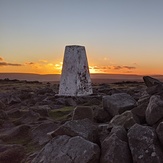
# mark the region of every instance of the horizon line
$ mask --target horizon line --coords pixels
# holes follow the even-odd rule
[[[163,76],[163,74],[134,74],[120,73],[119,74],[113,73],[90,73],[90,75],[120,75],[133,76],[131,75],[138,76]],[[31,75],[29,74],[34,75],[62,75],[57,73],[58,74],[53,73],[55,74],[49,73],[51,74],[45,73],[47,74],[33,73],[28,72],[30,73],[26,72],[0,72],[0,74],[27,74]]]

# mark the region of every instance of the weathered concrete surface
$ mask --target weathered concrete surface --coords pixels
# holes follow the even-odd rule
[[[86,55],[85,47],[83,46],[71,45],[73,46],[66,46],[65,51],[63,65],[61,78],[60,83],[59,91],[59,95],[68,96],[82,96],[92,94],[92,89],[90,76],[89,72],[89,68]]]

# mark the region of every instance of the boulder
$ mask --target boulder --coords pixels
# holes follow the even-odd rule
[[[151,96],[151,97],[145,113],[147,123],[150,125],[153,125],[154,124],[162,118],[163,118],[163,101],[159,95],[155,95]]]
[[[109,130],[109,128],[113,128],[115,126],[122,126],[126,128],[127,129],[128,129],[136,123],[139,123],[139,121],[137,117],[133,115],[134,114],[130,111],[125,111],[125,112],[119,115],[114,116],[109,123],[108,128]]]
[[[4,110],[6,107],[6,106],[0,99],[0,110]]]
[[[91,120],[92,122],[93,118],[93,111],[91,107],[87,106],[78,106],[74,109],[73,114],[72,120],[78,120],[87,118]]]
[[[13,108],[7,111],[6,112],[9,118],[20,118],[21,117],[29,111],[27,109],[26,111],[22,109],[22,110],[17,108]]]
[[[40,117],[40,114],[36,113],[31,110],[28,111],[28,112],[19,119],[19,122],[23,124],[29,124],[37,122]]]
[[[3,131],[1,131],[0,138],[1,140],[5,141],[9,141],[19,139],[24,139],[29,137],[29,134],[30,126],[26,125],[19,125],[21,126],[17,126],[12,128],[7,128]]]
[[[0,111],[0,118],[1,120],[5,120],[8,119],[8,116],[5,111],[1,110]]]
[[[156,130],[157,135],[162,145],[163,145],[163,122],[161,122],[158,126]]]
[[[75,100],[73,99],[75,98],[66,97],[62,97],[58,96],[60,97],[56,97],[55,102],[54,100],[55,104],[59,105],[70,106],[76,106],[77,104]]]
[[[99,86],[95,88],[99,91],[96,93],[102,93],[107,94],[110,89],[110,85],[109,85],[106,83],[102,83],[98,85]]]
[[[148,98],[145,102],[144,100],[144,103],[139,104],[139,105],[131,110],[134,115],[139,119],[139,122],[143,124],[144,123],[146,123],[145,113],[149,102]]]
[[[138,101],[137,102],[137,106],[135,107],[131,110],[134,115],[139,119],[140,124],[145,124],[146,122],[145,114],[150,98],[150,97],[147,93],[146,91],[143,91],[142,95],[140,96]]]
[[[138,163],[159,163],[163,162],[162,154],[163,156],[163,154],[159,146],[158,147],[157,137],[155,132],[153,128],[146,126],[142,126],[138,124],[135,124],[135,125],[131,127],[128,133],[128,137],[130,149],[132,154],[133,162]]]
[[[126,93],[116,93],[118,94],[114,94],[110,96],[104,96],[103,99],[103,106],[104,110],[105,110],[112,116],[116,116],[114,115],[120,114],[126,111],[126,110],[130,110],[136,106],[136,102],[134,98],[128,94]]]
[[[163,83],[156,79],[149,76],[144,76],[143,79],[147,87],[148,87],[147,90],[146,90],[149,95],[160,94],[162,94],[163,96]]]
[[[12,121],[8,120],[4,120],[4,122],[2,126],[0,128],[0,133],[3,133],[1,132],[6,131],[7,128],[7,130],[15,127],[15,125]]]
[[[110,134],[109,135],[115,134],[119,139],[123,141],[128,142],[127,133],[124,127],[122,126],[116,126],[112,128]]]
[[[23,146],[19,145],[6,145],[0,144],[0,163],[21,163],[21,162],[23,159],[25,155],[25,150]]]
[[[38,155],[39,151],[36,152],[32,153],[34,152],[30,153],[27,157],[24,158],[26,159],[23,159],[22,163],[31,163],[34,158]]]
[[[76,106],[77,105],[75,100],[73,99],[75,98],[66,98],[66,105],[69,106]]]
[[[93,110],[94,121],[98,123],[102,123],[109,122],[111,119],[111,115],[107,114],[109,113],[107,112],[103,109],[98,107],[94,107]]]
[[[50,122],[45,122],[47,123],[43,123],[36,127],[31,131],[31,137],[33,142],[38,144],[41,145],[45,144],[46,143],[50,140],[50,137],[46,134],[58,128],[59,126],[60,125]]]
[[[119,138],[120,136],[121,138],[120,134],[119,137],[118,134],[114,133],[113,133],[105,139],[101,145],[101,154],[100,163],[131,163],[132,161],[130,150],[128,146],[128,143]]]
[[[29,90],[21,90],[19,97],[21,100],[31,99],[32,97],[32,93],[30,92],[30,88]]]
[[[65,135],[61,136],[59,136],[52,139],[38,154],[32,161],[32,163],[39,163],[37,162],[46,163],[53,163],[51,162],[58,163],[64,163],[62,162],[71,163],[97,163],[99,162],[100,152],[98,145],[86,140],[83,138],[79,136],[74,137],[70,137]]]
[[[93,142],[97,142],[98,140],[98,127],[92,123],[89,119],[84,119],[82,120],[75,120],[69,121],[64,124],[54,131],[50,133],[49,134],[53,137],[60,135],[64,135],[73,136],[71,137],[76,136],[80,136],[88,140]]]
[[[144,76],[143,79],[147,87],[152,87],[156,85],[160,85],[163,83],[161,82],[157,79],[153,78],[149,76]]]
[[[99,140],[100,144],[103,142],[106,137],[108,137],[108,136],[110,132],[107,128],[108,126],[108,124],[106,123],[101,123],[103,124],[98,124],[98,130]]]
[[[58,98],[56,98],[54,102],[56,105],[62,105],[66,106],[66,98],[58,96],[60,97]]]
[[[16,103],[20,103],[21,101],[21,99],[19,97],[12,95],[10,96],[9,96],[7,100],[7,104],[11,105]]]
[[[138,100],[137,103],[138,106],[146,102],[149,102],[149,100],[151,96],[145,91],[143,91]]]
[[[29,108],[35,112],[40,114],[40,116],[44,117],[48,117],[49,115],[49,110],[51,110],[51,108],[47,105],[42,105],[38,106],[34,106]]]
[[[45,87],[40,88],[38,91],[37,89],[37,94],[42,95],[46,95],[48,93],[53,93],[53,90],[51,88]]]
[[[5,122],[5,120],[0,119],[0,127],[2,127],[2,126]]]
[[[151,87],[148,87],[146,90],[149,95],[155,95],[153,94],[163,95],[163,85],[162,84],[160,85],[155,85]]]
[[[111,95],[119,93],[123,93],[123,91],[119,89],[113,88],[111,88],[107,93],[107,95]]]
[[[97,105],[101,105],[102,100],[97,96],[98,97],[89,96],[91,97],[87,97],[86,99],[86,103],[83,104],[86,106],[92,106]]]

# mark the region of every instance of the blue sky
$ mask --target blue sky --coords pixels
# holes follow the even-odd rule
[[[101,0],[31,0],[0,0],[0,54],[1,62],[16,64],[20,64],[22,66],[13,66],[10,64],[0,64],[0,72],[20,72],[47,73],[58,73],[60,70],[55,71],[56,65],[60,65],[63,60],[64,48],[67,45],[75,44],[84,45],[86,48],[89,64],[94,70],[91,72],[122,73],[151,74],[163,74],[163,66],[162,62],[163,56],[163,1],[159,0]]]

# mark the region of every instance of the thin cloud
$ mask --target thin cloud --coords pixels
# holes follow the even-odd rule
[[[123,69],[123,67],[121,66],[113,66],[113,69],[118,70]]]
[[[96,66],[94,66],[93,69],[100,69],[100,67]]]
[[[105,73],[114,72],[115,70],[115,72],[119,71],[120,72],[130,73],[133,71],[130,71],[136,69],[136,67],[134,66],[125,66],[127,65],[123,66],[119,65],[112,66],[112,65],[101,66],[97,66],[93,65],[95,66],[89,66],[89,69],[91,73]]]
[[[45,63],[49,62],[46,60],[39,60],[39,62]]]
[[[27,62],[24,64],[30,65],[34,65],[36,63],[32,62]]]
[[[113,69],[116,70],[126,69],[131,70],[132,69],[136,69],[136,67],[132,66],[113,66]]]
[[[133,73],[133,71],[127,71],[124,73]]]
[[[132,66],[122,66],[125,68],[131,70],[132,69],[136,69],[136,67]]]
[[[89,70],[90,69],[98,70],[103,68],[100,66],[89,66]]]
[[[22,66],[22,64],[9,63],[5,62],[0,62],[0,66]]]
[[[111,67],[109,66],[103,66],[102,69],[111,69]]]

